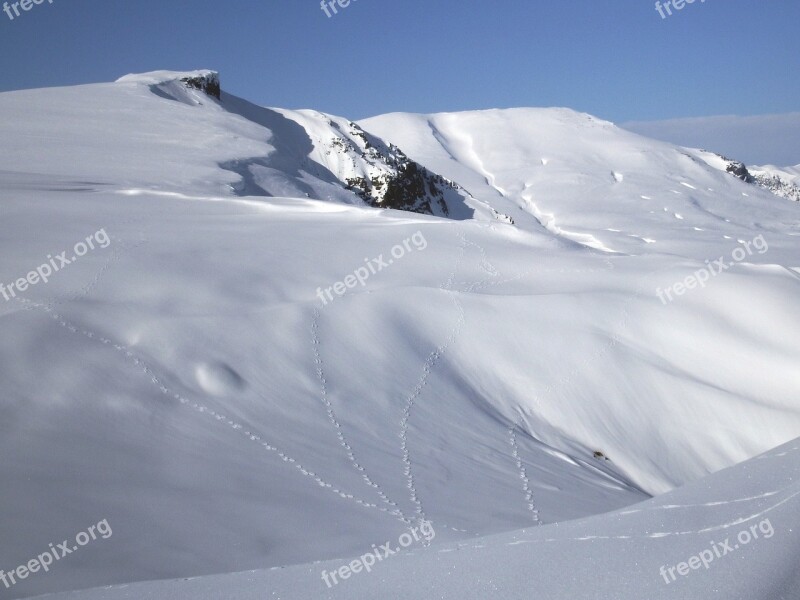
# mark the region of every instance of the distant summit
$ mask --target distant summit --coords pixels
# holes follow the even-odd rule
[[[351,121],[313,111],[293,111],[264,108],[222,92],[219,73],[211,69],[187,72],[161,71],[123,76],[116,83],[146,85],[157,96],[195,106],[207,104],[198,92],[218,100],[223,113],[218,116],[232,124],[242,118],[261,127],[260,137],[273,145],[274,150],[262,156],[242,157],[220,163],[221,168],[237,173],[241,179],[230,188],[238,195],[295,196],[324,200],[337,200],[350,204],[364,203],[375,208],[388,208],[442,217],[469,218],[474,214],[464,203],[466,195],[458,185],[408,158],[398,146],[386,144]]]

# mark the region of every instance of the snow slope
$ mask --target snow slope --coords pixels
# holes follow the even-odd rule
[[[672,253],[706,259],[715,253],[727,235],[735,238],[758,231],[758,222],[767,221],[780,233],[798,234],[797,210],[775,201],[772,194],[742,183],[710,167],[696,152],[638,136],[591,116],[564,109],[532,109],[528,108],[431,115],[389,114],[359,122],[366,129],[402,147],[409,156],[433,170],[462,184],[466,190],[515,222],[518,227],[537,232],[543,227],[562,239],[603,251],[638,255]]]
[[[800,165],[780,168],[770,165],[764,166],[755,166],[750,168],[750,171],[757,181],[771,189],[775,193],[781,196],[789,198],[796,201],[800,201]]]
[[[777,167],[773,165],[755,166],[751,168],[757,171],[778,175],[790,182],[795,183],[800,182],[800,163],[799,165],[786,167]]]
[[[107,84],[0,94],[0,274],[6,285],[102,228],[112,240],[15,298],[0,301],[0,513],[0,567],[10,570],[105,517],[115,534],[69,556],[49,573],[25,579],[0,597],[293,565],[359,554],[425,518],[437,529],[432,549],[469,540],[618,510],[752,457],[800,435],[800,317],[799,206],[747,185],[678,149],[566,110],[523,110],[426,116],[390,115],[359,124],[317,113],[262,109],[223,93],[220,102],[175,80],[187,74],[156,73]],[[358,154],[366,139],[451,181],[448,218],[367,207],[344,180],[394,167]],[[655,294],[760,235],[770,246],[665,306]],[[365,282],[323,305],[324,292],[371,263]]]
[[[87,178],[102,173],[107,179],[182,193],[196,187],[205,193],[295,197],[330,200],[354,205],[385,204],[388,192],[394,191],[395,202],[402,205],[402,173],[408,166],[408,159],[399,151],[364,133],[351,121],[311,111],[292,111],[262,108],[223,92],[221,101],[181,83],[180,78],[217,81],[217,74],[208,70],[183,73],[163,71],[123,77],[116,83],[16,92],[7,96],[18,113],[9,113],[4,125],[9,152],[5,169],[22,172],[45,172]],[[459,219],[472,217],[475,212],[465,205],[463,195],[433,174],[423,173],[420,178],[427,188],[415,206],[405,208]],[[46,114],[58,106],[59,122],[31,120],[30,116]],[[367,189],[361,195],[348,188],[348,180],[367,179]]]
[[[797,169],[792,167],[781,169],[772,166],[758,167],[748,167],[742,162],[729,159],[718,154],[696,149],[687,149],[688,152],[715,168],[728,173],[749,184],[760,187],[779,197],[794,201],[800,201],[800,186],[796,183],[798,179]]]
[[[795,566],[800,547],[800,439],[751,460],[634,507],[597,517],[431,547],[402,550],[328,588],[321,576],[352,562],[348,558],[316,564],[179,581],[149,583],[50,596],[54,600],[166,600],[235,598],[239,600],[256,600],[267,597],[288,600],[315,598],[369,599],[438,598],[466,600],[489,598],[612,598],[616,600],[666,599],[699,600],[709,598],[795,600],[800,596],[800,576]],[[686,562],[680,573],[676,565]]]

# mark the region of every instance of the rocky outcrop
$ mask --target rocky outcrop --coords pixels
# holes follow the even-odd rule
[[[747,183],[752,183],[755,181],[753,177],[749,172],[745,164],[737,161],[730,161],[725,171]],[[724,160],[730,160],[724,158]]]
[[[221,88],[218,72],[208,72],[202,75],[181,78],[180,80],[186,87],[202,91],[208,95],[217,99],[221,99]]]
[[[739,161],[735,161],[727,158],[721,155],[716,155],[727,163],[726,172],[747,183],[761,187],[780,197],[789,199],[795,201],[800,201],[800,187],[790,181],[784,180],[777,174],[764,171],[763,172],[755,171],[751,172],[745,164]]]
[[[456,188],[452,183],[426,169],[415,162],[410,161],[398,166],[395,171],[389,171],[369,179],[364,177],[348,178],[347,187],[356,193],[369,204],[375,207],[388,208],[426,214],[438,214],[434,210],[434,204],[445,217],[450,214],[445,199],[445,188]]]
[[[398,148],[365,131],[352,121],[314,111],[286,111],[264,108],[227,94],[222,98],[219,73],[215,71],[199,70],[188,72],[161,71],[123,77],[119,82],[146,84],[156,96],[199,108],[208,104],[202,94],[215,98],[224,110],[247,120],[263,129],[263,140],[267,140],[272,150],[261,156],[246,156],[220,163],[221,168],[232,171],[241,177],[241,181],[230,186],[236,194],[308,198],[358,204],[360,200],[372,207],[394,209],[457,219],[470,218],[474,212],[465,202],[468,194],[456,184],[432,172],[412,160]]]
[[[346,186],[371,206],[401,210],[432,215],[449,216],[450,212],[447,201],[449,195],[460,190],[459,186],[408,158],[397,146],[385,144],[382,140],[368,133],[351,121],[345,132],[337,122],[331,121],[331,125],[344,135],[332,139],[332,150],[352,157],[355,163],[366,165],[369,174],[345,178]]]
[[[800,202],[800,187],[793,183],[782,179],[779,175],[766,173],[754,173],[753,178],[755,183],[777,195],[795,201]]]

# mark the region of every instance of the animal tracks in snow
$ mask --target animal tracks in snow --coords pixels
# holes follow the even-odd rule
[[[328,419],[335,432],[340,444],[344,449],[351,464],[360,474],[366,485],[375,491],[382,501],[392,508],[393,514],[397,514],[405,523],[410,524],[411,520],[407,518],[397,504],[388,498],[379,485],[375,483],[366,470],[358,461],[350,444],[343,433],[343,429],[327,393],[327,383],[324,370],[324,364],[320,354],[319,321],[321,315],[319,309],[314,308],[311,330],[317,377],[320,383],[320,400],[325,407]]]
[[[516,463],[520,478],[522,482],[522,487],[528,509],[531,513],[532,519],[537,525],[541,525],[538,509],[535,506],[529,479],[527,475],[527,471],[520,456],[516,434],[517,426],[516,425],[509,427],[508,434],[509,440],[512,450],[512,456]]]

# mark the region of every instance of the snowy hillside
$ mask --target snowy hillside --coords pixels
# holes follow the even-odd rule
[[[502,220],[513,220],[518,227],[537,232],[543,227],[554,235],[602,251],[641,253],[663,253],[666,246],[684,255],[700,248],[702,258],[708,258],[708,248],[733,231],[724,218],[734,217],[745,226],[753,214],[759,220],[765,211],[779,221],[784,213],[790,216],[786,231],[797,234],[797,212],[763,191],[719,175],[693,151],[644,138],[592,117],[565,109],[523,109],[430,115],[392,114],[361,121],[360,126],[402,147],[410,157],[433,170],[462,184],[466,190],[498,211]],[[675,235],[676,231],[697,231],[692,227],[699,227],[703,234]]]
[[[376,589],[403,590],[398,578],[438,583],[439,597],[458,598],[493,588],[522,599],[530,591],[507,570],[563,573],[570,559],[673,564],[706,547],[691,536],[662,556],[655,545],[553,544],[550,555],[513,540],[671,532],[730,524],[740,513],[652,511],[647,506],[734,500],[763,492],[742,466],[735,484],[706,476],[800,437],[800,312],[800,205],[722,172],[686,149],[652,141],[567,109],[525,109],[432,115],[387,115],[357,123],[316,112],[261,108],[221,91],[218,100],[212,71],[127,76],[116,83],[0,94],[0,353],[0,513],[0,567],[7,572],[105,519],[114,531],[0,592],[1,599],[116,584],[298,566],[265,573],[130,589],[146,598],[182,598],[186,586],[236,585],[232,599],[274,590],[273,597],[375,597]],[[360,575],[329,590],[307,564],[363,554],[426,521],[437,533],[379,575]],[[781,531],[791,530],[791,480],[798,458],[793,451],[780,458],[780,470],[759,472],[771,501],[785,500]],[[618,511],[689,483],[688,492],[652,500],[628,523]],[[748,570],[784,573],[775,557],[748,563]],[[774,534],[782,559],[796,558],[797,542]],[[484,588],[444,577],[473,567]],[[743,504],[755,513],[768,507],[763,499]],[[132,597],[124,589],[87,597]]]
[[[8,101],[25,113],[44,114],[56,107],[62,120],[56,124],[23,119],[5,123],[11,152],[5,169],[27,171],[33,164],[77,176],[103,174],[112,179],[180,192],[197,185],[209,193],[268,196],[283,196],[329,200],[358,205],[367,204],[459,218],[473,217],[473,211],[464,205],[462,194],[450,183],[410,162],[399,149],[387,146],[349,121],[312,111],[292,111],[262,108],[221,91],[220,101],[213,94],[220,93],[218,75],[210,70],[186,73],[160,72],[125,76],[116,83],[11,93]],[[45,152],[38,144],[20,145],[15,141],[33,135],[46,136],[50,143]],[[91,141],[99,134],[103,143],[95,147]],[[195,88],[211,86],[212,95]],[[86,143],[76,155],[75,142]]]
[[[767,188],[777,195],[797,201],[800,201],[800,166],[780,168],[769,165],[751,167],[750,172],[757,183]]]
[[[797,184],[800,183],[800,165],[780,168],[773,165],[767,165],[763,166],[755,166],[751,168],[757,172],[762,172],[777,175],[791,183]]]
[[[328,588],[323,582],[322,573],[333,573],[351,561],[344,559],[315,564],[179,581],[149,583],[47,597],[56,600],[137,600],[141,598],[212,600],[222,598],[253,600],[269,597],[296,600],[311,598],[351,599],[356,598],[449,598],[461,600],[482,600],[486,598],[612,598],[616,600],[699,600],[715,596],[739,600],[797,600],[800,580],[795,562],[800,548],[800,534],[797,529],[800,500],[800,439],[755,459],[639,505],[606,515],[540,528],[531,528],[474,540],[406,550],[392,555]]]
[[[779,197],[795,201],[800,201],[800,185],[796,182],[799,180],[796,166],[782,169],[773,166],[755,167],[750,167],[739,161],[735,161],[718,154],[700,150],[688,151],[713,167],[726,172],[746,183],[763,188]]]

